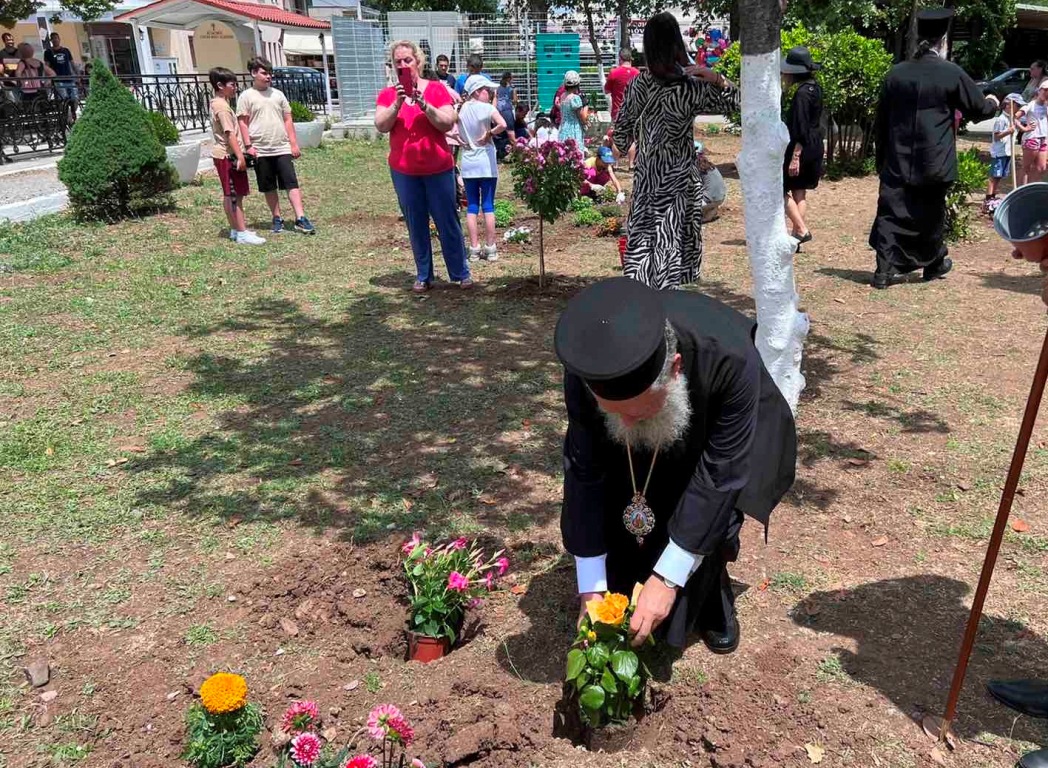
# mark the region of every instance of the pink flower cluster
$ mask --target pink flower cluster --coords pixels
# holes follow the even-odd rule
[[[303,768],[310,768],[320,759],[322,744],[320,739],[316,734],[307,731],[300,734],[293,739],[291,743],[290,753],[293,761]]]
[[[571,139],[564,142],[550,141],[534,147],[526,140],[520,140],[513,148],[511,156],[515,190],[533,212],[537,213],[545,220],[552,222],[569,207],[571,201],[577,196],[584,177],[584,156],[577,144]]]
[[[314,731],[319,723],[320,717],[318,705],[315,701],[294,701],[284,713],[281,724],[281,729],[287,733],[293,735],[308,731]]]
[[[369,755],[360,755],[347,759],[339,768],[379,768],[379,762]]]
[[[448,589],[455,592],[466,592],[469,588],[470,584],[469,579],[456,571],[454,571],[449,575],[448,582]]]
[[[402,715],[398,708],[390,704],[383,704],[375,707],[369,714],[367,721],[367,728],[372,738],[379,741],[389,739],[406,747],[410,745],[414,739],[414,729]]]

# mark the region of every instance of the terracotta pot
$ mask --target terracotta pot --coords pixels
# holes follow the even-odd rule
[[[450,643],[447,638],[436,638],[423,636],[409,631],[408,635],[409,645],[408,660],[429,663],[445,656],[450,652]]]

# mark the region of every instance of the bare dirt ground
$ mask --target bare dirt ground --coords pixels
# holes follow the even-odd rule
[[[1041,502],[1048,483],[1048,435],[1038,428],[1013,517],[1025,523],[1006,540],[960,707],[957,751],[937,754],[915,720],[942,710],[968,607],[1044,330],[1039,278],[980,222],[976,240],[951,249],[956,266],[947,279],[874,291],[867,286],[874,259],[865,242],[877,198],[874,178],[824,182],[810,197],[813,240],[796,259],[798,289],[812,322],[803,365],[808,382],[797,417],[801,448],[797,484],[773,517],[769,541],[750,523],[734,568],[744,642],[731,657],[714,657],[699,642],[688,649],[662,685],[668,705],[642,723],[629,753],[590,754],[552,736],[552,719],[575,615],[573,567],[559,546],[559,442],[564,419],[550,337],[562,304],[587,280],[618,273],[616,244],[562,220],[547,233],[550,289],[537,289],[535,246],[508,246],[500,262],[476,267],[482,287],[472,295],[443,284],[422,300],[409,295],[413,264],[378,146],[350,145],[320,150],[302,163],[320,234],[313,240],[291,236],[252,253],[220,242],[221,213],[214,183],[182,190],[180,213],[105,229],[67,230],[45,245],[64,257],[45,269],[0,276],[4,384],[0,392],[0,585],[5,625],[0,636],[0,765],[166,766],[179,764],[184,710],[202,679],[220,668],[245,674],[272,727],[291,698],[316,698],[339,742],[350,738],[375,703],[394,702],[417,725],[416,753],[432,766],[780,766],[1006,766],[1048,734],[989,700],[983,686],[992,677],[1042,676],[1047,667],[1048,513]],[[473,536],[511,551],[511,584],[478,611],[476,633],[447,659],[427,666],[404,662],[404,604],[396,549],[413,528]],[[731,186],[721,218],[705,228],[706,255],[699,290],[753,312],[732,136],[706,137]],[[53,701],[22,683],[20,668],[36,657],[51,661]],[[267,749],[253,764],[275,764]]]

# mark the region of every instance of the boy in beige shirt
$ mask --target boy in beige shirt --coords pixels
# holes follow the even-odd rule
[[[249,60],[248,67],[253,79],[253,87],[246,90],[238,100],[237,114],[246,153],[256,158],[256,178],[259,190],[264,194],[272,214],[272,233],[281,233],[284,229],[278,190],[286,190],[295,215],[294,229],[305,234],[315,234],[315,229],[305,214],[293,159],[301,156],[291,115],[290,105],[282,91],[271,87],[273,65],[264,57],[256,57]]]
[[[237,94],[237,82],[235,74],[227,68],[217,67],[209,70],[209,79],[215,94],[210,106],[210,114],[213,138],[212,158],[223,190],[223,205],[230,227],[230,239],[239,244],[259,245],[266,243],[265,239],[246,229],[243,198],[249,194],[249,183],[246,171],[246,162],[241,145],[236,119],[229,102]]]

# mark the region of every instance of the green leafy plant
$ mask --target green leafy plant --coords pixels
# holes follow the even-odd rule
[[[409,624],[410,630],[425,637],[446,638],[453,644],[456,640],[467,608],[479,605],[483,596],[496,587],[496,580],[508,570],[509,562],[501,550],[487,559],[475,542],[469,543],[463,537],[439,547],[429,547],[417,533],[401,548],[405,558],[404,567],[411,592],[409,598],[411,614]]]
[[[153,132],[147,113],[135,100],[130,91],[118,82],[102,61],[96,60],[93,65],[89,95],[82,113],[73,127],[63,157],[58,164],[59,178],[67,188],[73,214],[79,220],[99,220],[111,222],[127,217],[147,215],[173,207],[174,203],[170,193],[177,187],[177,173],[167,160],[165,150]]]
[[[958,178],[951,186],[946,198],[946,239],[953,242],[970,238],[973,214],[968,199],[970,194],[985,185],[989,167],[981,159],[977,149],[973,147],[958,154]]]
[[[882,83],[893,62],[892,56],[880,40],[867,38],[849,29],[837,32],[816,32],[799,25],[781,32],[781,51],[802,45],[808,47],[814,61],[823,65],[814,77],[823,90],[824,108],[829,117],[830,130],[827,139],[827,164],[838,173],[866,173],[872,168],[865,161],[873,155],[873,125]],[[737,42],[730,46],[715,67],[733,82],[738,82],[741,74],[741,52]],[[792,89],[783,91],[782,107],[784,116],[792,96]],[[735,126],[741,124],[741,117],[737,110],[726,115]]]
[[[173,122],[164,114],[156,112],[146,112],[147,118],[150,124],[151,129],[158,140],[164,146],[172,146],[178,144],[179,140],[179,134],[177,129]]]
[[[497,200],[495,203],[495,211],[494,211],[496,226],[499,228],[505,228],[511,225],[516,214],[516,208],[512,202],[507,200]]]
[[[191,705],[186,716],[186,729],[187,743],[182,757],[196,768],[225,768],[245,766],[259,751],[259,735],[263,728],[262,712],[257,705],[247,702],[247,685],[243,677],[229,673],[219,672],[207,679],[200,687],[200,702]]]
[[[596,208],[590,207],[581,210],[576,213],[574,217],[574,225],[578,227],[591,226],[601,223],[604,218]]]
[[[291,101],[290,105],[293,123],[306,123],[313,122],[316,117],[312,111],[302,103],[295,101]]]
[[[602,237],[618,236],[622,234],[622,223],[620,219],[616,217],[608,217],[603,219],[597,226],[596,231],[597,236]]]
[[[611,218],[618,218],[622,216],[624,209],[616,204],[610,204],[606,203],[601,205],[597,209],[602,217],[606,219]]]
[[[571,200],[568,208],[573,212],[577,213],[586,210],[594,208],[594,203],[591,198],[584,196],[578,196]]]
[[[584,720],[593,728],[628,721],[637,703],[642,700],[650,673],[637,652],[629,646],[629,626],[638,591],[635,589],[633,601],[624,595],[611,593],[589,602],[575,641],[567,657],[566,681],[573,689]],[[649,636],[649,645],[655,642]]]

